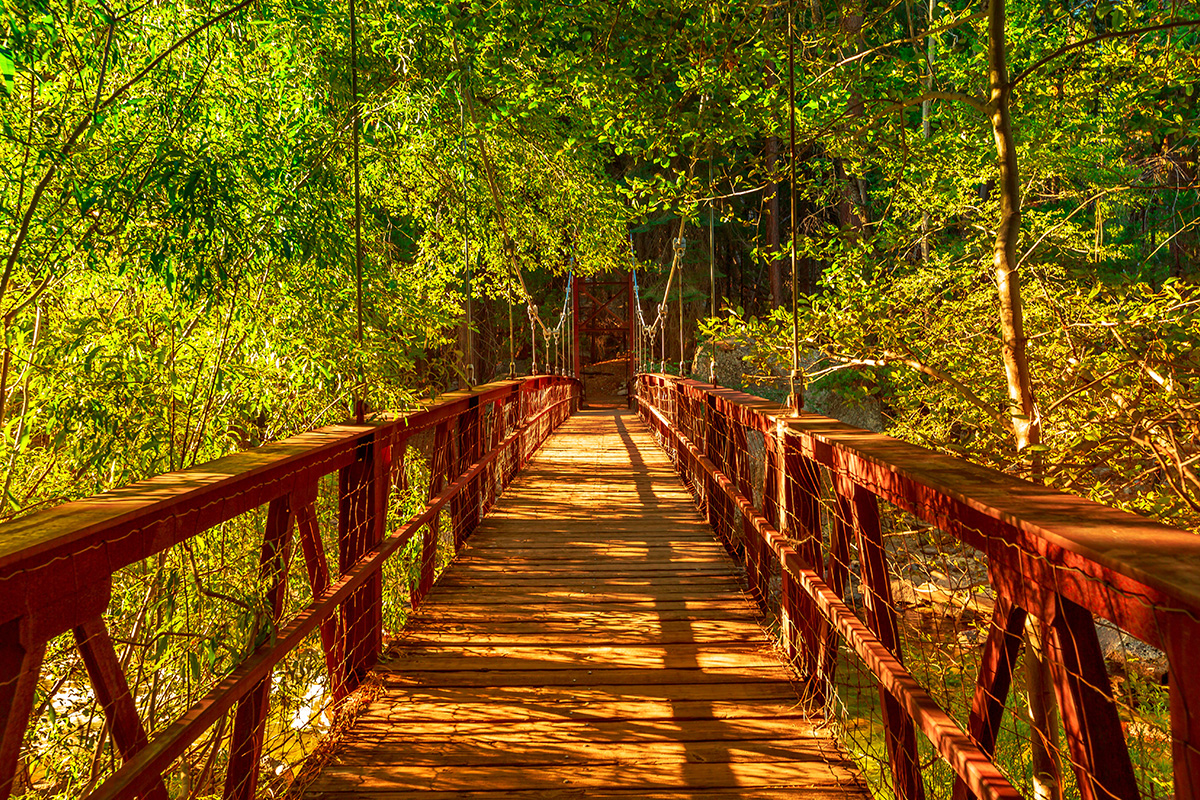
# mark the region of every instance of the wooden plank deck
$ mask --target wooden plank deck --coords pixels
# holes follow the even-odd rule
[[[786,667],[771,649],[736,578],[736,569],[701,518],[670,464],[637,417],[627,411],[583,411],[563,425],[514,483],[436,587],[379,669],[385,686],[306,795],[313,800],[393,800],[453,798],[654,798],[677,800],[866,797],[853,766],[801,708]]]

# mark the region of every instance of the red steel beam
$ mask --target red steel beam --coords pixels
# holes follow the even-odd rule
[[[261,681],[268,677],[273,667],[377,574],[387,559],[412,539],[419,530],[437,516],[453,497],[466,486],[530,426],[543,416],[574,399],[567,396],[534,414],[490,452],[425,504],[424,508],[381,542],[370,549],[289,623],[278,630],[273,641],[260,647],[203,698],[113,774],[84,800],[121,800],[145,791],[197,739]]]
[[[984,753],[902,665],[899,660],[822,579],[819,575],[721,471],[655,407],[643,403],[644,407],[714,479],[723,491],[753,523],[759,534],[777,555],[784,570],[792,575],[830,623],[865,662],[880,683],[897,701],[905,712],[927,737],[933,746],[978,797],[990,800],[1019,800],[1020,794]]]
[[[770,431],[781,424],[788,436],[797,436],[809,458],[865,487],[876,496],[932,524],[1007,564],[1025,553],[1028,565],[1040,563],[1038,581],[1157,648],[1170,649],[1161,634],[1180,616],[1200,619],[1200,536],[952,457],[809,413],[796,418],[788,407],[743,393],[668,376],[644,375],[642,380],[720,397],[730,406],[731,418],[756,430]]]
[[[1191,663],[1200,641],[1200,537],[1037,484],[816,415],[792,416],[790,408],[743,393],[668,376],[644,375],[641,384],[650,391],[672,388],[680,394],[720,398],[734,420],[768,434],[776,426],[798,440],[809,458],[876,495],[986,553],[1000,600],[1028,609],[1045,622],[1054,621],[1064,607],[1109,620],[1139,639],[1166,651],[1170,667],[1170,702],[1176,799],[1200,798],[1200,716],[1193,708],[1200,697],[1200,673]],[[1109,691],[1088,618],[1057,633],[1059,655],[1074,665],[1059,664],[1056,688],[1067,711],[1068,740],[1077,763],[1096,763],[1097,775],[1079,778],[1084,793],[1131,797],[1134,791],[1124,740],[1107,695]],[[994,709],[981,707],[978,695],[972,727],[986,740]],[[979,676],[997,694],[1007,678],[997,674]],[[996,673],[1004,672],[1006,654],[992,652]],[[955,795],[962,798],[969,789],[958,786]]]
[[[76,642],[114,742],[123,760],[128,761],[148,744],[147,735],[137,714],[137,709],[107,628],[102,618],[97,617],[73,629]],[[151,784],[142,796],[148,800],[169,800],[167,790],[161,778]]]
[[[256,793],[263,739],[269,709],[271,676],[269,670],[267,676],[258,682],[247,695],[239,701],[235,712],[223,797],[227,800],[252,800]],[[283,611],[292,547],[292,527],[296,516],[291,495],[272,501],[268,509],[266,529],[260,555],[260,578],[268,585],[267,600],[271,621],[259,620],[260,630],[267,625],[275,625]]]
[[[449,393],[425,409],[365,425],[333,425],[207,463],[191,469],[162,475],[0,525],[0,624],[23,616],[26,639],[46,641],[81,624],[95,614],[79,600],[119,569],[156,554],[197,534],[292,492],[355,462],[357,449],[378,433],[407,435],[463,412],[473,402],[515,395],[526,381],[503,381],[469,391]]]
[[[20,620],[13,620],[0,626],[0,736],[0,800],[6,800],[11,794],[29,716],[32,712],[40,669],[45,653],[45,643],[30,644],[23,641]]]

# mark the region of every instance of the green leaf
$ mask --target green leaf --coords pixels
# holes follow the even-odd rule
[[[8,53],[0,48],[0,81],[6,94],[11,94],[15,88],[15,63]]]

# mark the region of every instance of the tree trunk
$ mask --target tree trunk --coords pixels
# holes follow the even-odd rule
[[[780,261],[780,234],[779,184],[775,177],[778,164],[779,146],[779,138],[773,135],[766,138],[764,150],[764,158],[768,172],[769,181],[766,192],[765,215],[767,264],[772,308],[780,308],[783,304],[783,282]],[[774,63],[768,60],[764,67],[764,85],[769,89],[778,85],[778,78]],[[773,15],[771,10],[767,10],[765,18],[769,21]]]
[[[932,92],[933,88],[933,67],[936,51],[936,39],[932,34],[927,37],[926,57],[927,61],[927,71],[925,87],[927,93]],[[927,261],[929,257],[929,236],[930,216],[927,210],[923,212],[921,227],[922,234],[921,241],[921,257],[923,261]],[[927,142],[931,137],[931,100],[925,100],[922,104],[922,139]],[[929,0],[928,5],[927,30],[933,31],[936,18],[937,0]]]
[[[783,284],[780,263],[780,244],[779,225],[780,221],[779,200],[779,183],[772,179],[767,187],[766,210],[764,222],[766,230],[766,250],[772,308],[780,308],[783,303]],[[773,174],[778,160],[779,138],[772,136],[767,139],[765,149],[765,158],[769,169]]]
[[[988,107],[996,145],[999,169],[1000,214],[994,247],[994,266],[999,299],[1002,353],[1011,405],[1012,428],[1018,450],[1040,443],[1041,427],[1035,401],[1027,355],[1027,339],[1024,327],[1017,250],[1021,221],[1019,171],[1010,114],[1005,35],[1005,0],[989,0],[989,40],[990,94]]]
[[[868,198],[865,181],[848,171],[842,158],[834,158],[835,176],[842,187],[838,211],[840,228],[856,238],[869,223]],[[850,59],[860,51],[863,24],[865,18],[862,7],[858,6],[840,8],[843,15],[839,25],[843,33],[849,34],[851,45],[840,50],[840,59]],[[857,83],[853,83],[848,97],[846,114],[849,119],[860,119],[865,116],[864,100]]]
[[[994,248],[994,263],[998,292],[1003,359],[1010,402],[1012,429],[1018,451],[1040,443],[1041,429],[1027,355],[1027,338],[1024,327],[1017,249],[1021,223],[1019,171],[1009,105],[1010,91],[1007,72],[1005,0],[989,0],[989,41],[988,45],[990,88],[988,109],[995,139],[999,170],[998,185],[1000,212]],[[1044,621],[1038,620],[1026,626],[1024,639],[1026,688],[1029,698],[1034,793],[1037,800],[1061,800],[1061,776],[1057,759],[1058,725],[1046,660],[1043,653],[1047,632]],[[1033,464],[1034,480],[1040,479],[1040,458],[1034,453]]]

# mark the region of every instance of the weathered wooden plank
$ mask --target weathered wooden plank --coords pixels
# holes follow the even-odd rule
[[[570,786],[587,789],[620,786],[625,790],[636,789],[650,790],[684,786],[694,789],[709,788],[731,788],[754,785],[770,788],[801,787],[833,788],[839,785],[836,766],[809,762],[684,764],[594,765],[562,767],[434,767],[393,765],[351,769],[329,768],[314,786],[313,790],[344,789],[428,789],[487,792],[537,788],[555,789]]]
[[[605,571],[590,575],[587,571],[564,573],[545,572],[473,574],[469,573],[457,574],[444,579],[444,584],[448,589],[461,588],[480,590],[493,587],[500,588],[510,587],[516,591],[530,591],[542,587],[548,590],[583,588],[606,590],[610,588],[618,592],[634,590],[660,591],[685,586],[710,586],[716,591],[739,591],[738,580],[731,572],[719,571],[684,570],[673,572],[668,570],[645,576],[623,576],[618,573]]]
[[[553,639],[559,635],[585,636],[591,641],[579,642],[587,645],[606,634],[638,635],[648,637],[670,633],[684,634],[693,633],[753,635],[759,642],[764,632],[756,620],[748,617],[738,620],[695,619],[691,620],[664,620],[648,617],[630,619],[624,616],[593,616],[564,621],[538,620],[533,621],[481,620],[473,621],[456,618],[431,620],[427,619],[416,620],[406,628],[400,641],[411,642],[414,638],[427,639],[436,636],[453,637],[482,634],[508,637],[529,636],[528,643],[536,643],[543,639]],[[646,639],[645,644],[661,644],[653,639]]]
[[[502,721],[555,720],[564,718],[582,720],[647,719],[670,720],[778,719],[783,720],[803,718],[803,711],[795,706],[778,701],[775,705],[739,700],[719,700],[715,699],[683,700],[672,698],[654,701],[642,700],[623,701],[598,698],[592,702],[548,701],[534,695],[536,705],[523,705],[516,701],[506,705],[493,696],[474,700],[462,692],[430,690],[436,697],[424,702],[403,702],[389,708],[371,708],[358,718],[358,725],[387,724],[402,727],[411,720],[448,721],[463,719]]]
[[[701,574],[719,574],[733,578],[740,578],[742,572],[727,563],[723,564],[713,560],[681,559],[677,569],[668,567],[669,559],[663,558],[657,563],[648,563],[645,557],[610,562],[602,553],[586,553],[571,559],[507,562],[503,565],[471,565],[442,576],[441,581],[449,586],[499,574],[512,578],[562,580],[595,576],[626,580]]]
[[[700,684],[599,686],[586,683],[576,686],[480,687],[448,687],[420,686],[406,687],[402,697],[393,702],[388,698],[379,698],[363,715],[363,719],[382,714],[410,714],[412,718],[424,718],[417,711],[424,705],[444,705],[448,700],[456,703],[456,713],[469,704],[503,708],[537,706],[542,709],[584,707],[592,711],[604,706],[619,709],[613,713],[624,714],[626,710],[656,713],[657,708],[669,712],[673,704],[695,701],[706,703],[714,710],[735,702],[744,708],[747,716],[794,715],[797,709],[797,696],[790,680],[764,680],[764,681],[722,685]],[[579,677],[586,681],[594,673],[579,669]]]
[[[591,788],[561,787],[523,790],[503,790],[490,792],[485,796],[490,800],[578,800],[586,796],[591,800],[712,800],[797,800],[797,787],[779,788],[745,787],[733,789],[681,789],[661,791],[648,791],[638,786],[625,791],[619,787]],[[474,791],[378,790],[321,790],[305,796],[315,800],[468,800],[482,796]],[[831,788],[823,786],[802,786],[804,800],[846,800],[847,796],[867,796],[857,785],[847,784]]]
[[[597,563],[598,556],[555,559],[508,559],[496,563],[466,562],[454,571],[454,578],[464,581],[476,578],[486,578],[496,574],[528,579],[547,576],[561,579],[566,574],[604,575],[618,577],[643,578],[647,572],[656,575],[719,574],[731,576],[739,575],[740,571],[727,563],[718,561],[715,553],[710,557],[679,557],[648,563],[644,556],[622,560],[604,556],[605,561]]]
[[[501,553],[506,559],[527,557],[556,558],[561,552],[565,557],[584,549],[592,555],[602,555],[607,558],[619,558],[629,555],[650,557],[665,548],[682,553],[712,554],[719,559],[721,550],[718,544],[709,537],[705,538],[698,533],[693,537],[670,530],[654,537],[647,536],[641,544],[631,535],[617,537],[593,532],[592,536],[570,533],[548,536],[536,536],[523,538],[491,536],[485,539],[474,539],[463,551],[472,557],[484,554],[493,557]]]
[[[810,739],[823,747],[828,746],[828,740],[817,734],[813,721],[797,717],[782,724],[776,719],[694,720],[683,723],[671,720],[607,720],[593,721],[565,720],[525,722],[475,721],[440,722],[415,720],[404,725],[402,732],[388,725],[365,725],[357,727],[345,746],[353,742],[390,742],[400,750],[414,742],[470,741],[475,742],[540,742],[585,744],[595,742],[640,742],[652,747],[664,742],[772,740]]]
[[[534,615],[547,618],[573,616],[595,617],[595,607],[587,602],[539,601],[522,604],[507,602],[488,602],[488,597],[453,598],[463,602],[447,602],[436,593],[423,607],[415,619],[430,619],[439,614],[446,614],[453,618],[466,618],[473,614],[482,614],[499,621],[510,615],[520,618],[533,618],[526,615]],[[719,612],[743,614],[758,619],[750,604],[745,597],[719,596],[700,599],[682,598],[669,601],[635,601],[624,603],[611,603],[605,606],[606,613],[646,616],[657,619],[669,619],[668,614],[681,614],[683,618],[706,619],[720,619]]]
[[[653,581],[611,578],[607,576],[579,577],[556,584],[549,580],[516,582],[510,584],[479,582],[475,587],[479,595],[490,595],[501,600],[508,598],[520,602],[523,598],[560,599],[573,594],[587,595],[589,602],[628,602],[632,600],[662,600],[694,597],[702,599],[726,597],[742,589],[736,580],[722,576],[688,576],[684,575]],[[465,584],[448,582],[446,588],[463,597],[471,587]]]
[[[407,742],[402,750],[385,741],[354,741],[339,751],[338,764],[343,767],[402,764],[428,766],[557,766],[591,764],[622,764],[631,765],[654,764],[770,762],[830,762],[826,745],[810,737],[804,738],[677,742],[658,742],[651,748],[643,742],[542,742],[534,740],[500,741]]]
[[[706,669],[669,669],[661,668],[601,670],[585,677],[585,686],[611,686],[669,684],[723,684],[772,680],[788,680],[791,676],[779,665]],[[384,674],[384,685],[465,686],[490,687],[519,686],[574,686],[580,683],[580,673],[576,669],[490,672],[462,671],[418,671],[389,672]]]
[[[779,656],[771,651],[752,645],[669,645],[638,647],[605,645],[558,647],[533,646],[487,647],[451,646],[442,647],[404,648],[388,667],[392,669],[518,669],[583,668],[587,669],[652,667],[667,668],[762,666],[780,663]]]
[[[480,631],[431,632],[425,636],[415,633],[405,639],[415,645],[436,641],[440,646],[447,646],[457,644],[503,646],[520,645],[569,646],[589,643],[599,635],[595,632],[561,633],[538,635],[525,633],[509,634]],[[634,631],[605,631],[598,634],[614,645],[638,645],[648,643],[666,645],[695,643],[700,644],[741,644],[760,641],[762,634],[761,629],[755,631],[730,632],[713,630],[644,632]]]
[[[599,566],[636,568],[641,567],[653,570],[663,569],[664,565],[676,563],[682,566],[720,564],[731,568],[719,549],[709,544],[692,543],[685,545],[651,545],[627,547],[612,545],[596,546],[592,544],[569,547],[517,549],[490,549],[476,548],[467,550],[468,557],[460,563],[463,569],[485,569],[500,566],[540,568],[562,568],[577,564]]]
[[[694,545],[706,545],[712,542],[710,529],[702,522],[659,519],[654,524],[636,523],[627,520],[606,519],[603,530],[597,530],[594,521],[582,520],[569,524],[561,520],[537,520],[537,528],[545,527],[545,532],[530,534],[530,519],[511,520],[507,526],[488,522],[488,533],[495,537],[492,541],[524,547],[553,546],[564,544],[579,544],[645,545],[678,542]],[[477,539],[473,539],[472,546],[480,546]],[[595,538],[587,539],[590,532]]]
[[[545,624],[551,626],[568,626],[573,629],[584,627],[593,629],[600,624],[593,606],[562,604],[547,605],[531,604],[512,608],[504,605],[490,606],[478,606],[456,611],[452,618],[445,621],[424,617],[411,623],[410,629],[419,629],[427,622],[441,626],[476,627],[500,630],[507,624]],[[715,607],[706,611],[693,611],[686,609],[666,609],[655,612],[652,605],[642,606],[631,604],[610,604],[606,606],[611,615],[621,614],[622,620],[607,623],[611,628],[621,630],[634,626],[659,625],[665,630],[677,625],[721,622],[725,621],[759,624],[758,619],[746,608],[737,606]],[[586,612],[575,610],[583,607],[593,609]]]

